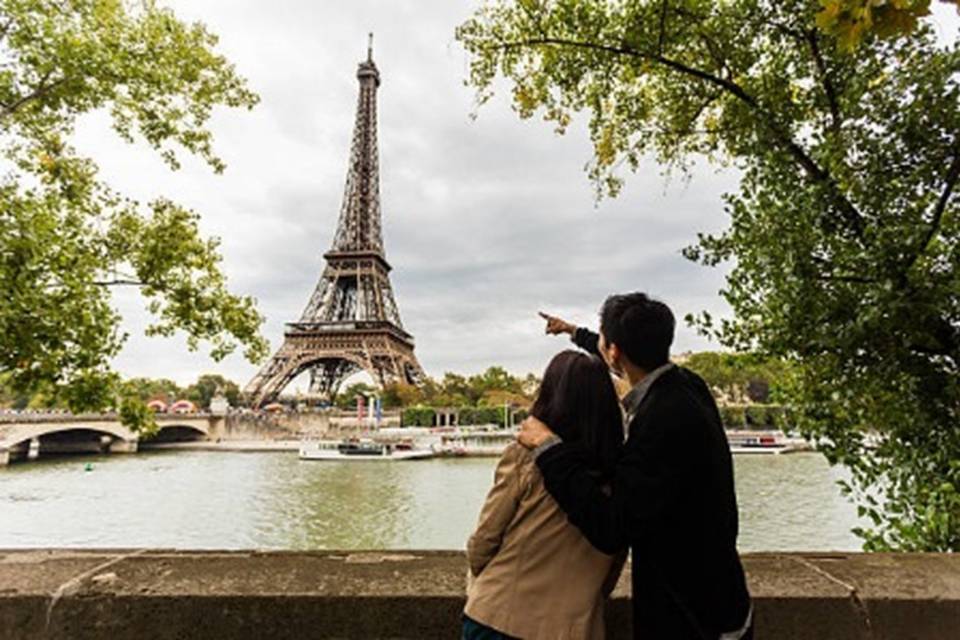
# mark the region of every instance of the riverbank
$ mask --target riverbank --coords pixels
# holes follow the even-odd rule
[[[139,451],[212,451],[235,452],[274,452],[283,451],[298,452],[300,439],[290,439],[270,440],[262,439],[260,440],[240,440],[206,441],[202,440],[178,442],[155,442],[145,441],[139,443]]]

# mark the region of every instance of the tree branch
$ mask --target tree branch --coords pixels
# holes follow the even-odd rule
[[[109,280],[97,280],[90,282],[91,285],[99,287],[124,286],[131,286],[142,287],[151,285],[149,283],[137,280],[132,277],[119,277]],[[48,282],[42,286],[46,289],[52,289],[64,286],[63,281]]]
[[[48,84],[47,82],[53,71],[49,71],[41,80],[37,87],[28,94],[21,97],[12,103],[8,104],[0,103],[3,110],[0,114],[0,120],[5,119],[12,115],[27,102],[41,98],[52,90],[66,82],[67,78],[64,77]]]
[[[9,32],[14,23],[15,22],[13,18],[10,18],[0,26],[0,40],[4,39]]]
[[[934,210],[934,214],[929,228],[919,249],[910,266],[924,253],[935,236],[939,231],[943,216],[951,196],[960,176],[960,142],[954,146],[954,152],[953,159],[945,177],[945,185],[943,190]]]
[[[149,284],[141,281],[122,279],[113,279],[115,280],[103,281],[95,281],[90,284],[97,286],[107,287],[110,286],[146,286]]]
[[[942,218],[954,189],[960,177],[960,135],[953,147],[953,158],[946,174],[944,188],[935,206],[932,218],[928,229],[923,238],[898,275],[900,287],[909,287],[908,274],[927,249],[940,229]]]
[[[873,284],[879,282],[879,279],[861,276],[841,274],[812,274],[812,278],[819,281],[852,283],[863,284]]]
[[[719,94],[712,94],[705,97],[688,120],[687,126],[677,129],[671,130],[661,129],[662,133],[669,135],[683,136],[696,134],[700,130],[706,134],[712,133],[707,129],[699,130],[695,129],[695,125],[705,110],[715,101],[719,98]]]
[[[824,184],[829,190],[841,214],[857,237],[862,239],[865,224],[862,216],[853,204],[846,198],[828,172],[818,165],[781,125],[776,122],[775,116],[761,106],[754,97],[733,81],[685,64],[657,53],[649,53],[633,49],[626,45],[616,46],[551,37],[541,37],[514,42],[503,43],[496,48],[508,49],[546,45],[584,49],[637,58],[657,63],[674,71],[719,87],[747,105],[761,116],[761,121],[814,182]]]
[[[809,30],[806,38],[812,52],[822,86],[826,95],[831,115],[832,123],[832,127],[835,133],[839,133],[842,125],[842,118],[835,88],[831,80],[826,64],[819,47],[817,30]]]
[[[661,56],[663,53],[663,45],[665,34],[665,27],[668,4],[667,0],[662,0],[659,25],[658,42],[657,50]]]
[[[716,43],[704,33],[698,30],[698,34],[707,49],[708,53],[721,71],[726,73],[726,77],[729,78],[734,75],[727,63],[726,57],[722,55],[722,53]]]

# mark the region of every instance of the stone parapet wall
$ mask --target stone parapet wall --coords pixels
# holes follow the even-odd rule
[[[322,413],[309,413],[295,414],[281,413],[273,414],[262,412],[231,413],[226,416],[225,427],[217,436],[227,440],[259,440],[296,438],[306,434],[325,434],[329,429],[329,417]]]
[[[0,635],[5,640],[166,639],[457,638],[464,597],[466,562],[459,552],[291,552],[0,550]],[[755,602],[758,639],[765,640],[893,640],[960,639],[960,556],[930,554],[748,554],[744,561]],[[629,586],[625,575],[608,608],[608,639],[630,638]]]

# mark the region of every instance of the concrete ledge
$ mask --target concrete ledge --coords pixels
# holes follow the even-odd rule
[[[6,640],[35,639],[124,639],[359,638],[457,638],[464,599],[465,560],[459,552],[243,552],[142,550],[122,551],[42,550],[0,550],[0,635]],[[769,640],[832,639],[955,639],[960,637],[960,556],[932,554],[753,554],[744,557],[756,608],[757,638]],[[622,579],[608,610],[609,639],[630,638],[629,581]]]

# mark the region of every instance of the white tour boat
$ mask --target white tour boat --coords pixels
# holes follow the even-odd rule
[[[727,430],[726,433],[732,454],[782,454],[809,450],[809,446],[803,439],[787,437],[780,431],[761,431]]]
[[[299,458],[303,460],[352,461],[371,461],[408,460],[429,458],[434,455],[433,450],[415,449],[404,443],[382,443],[366,439],[359,440],[305,440],[300,443]]]
[[[412,442],[416,448],[431,449],[438,456],[460,457],[465,456],[500,456],[508,445],[516,439],[516,431],[496,428],[492,425],[474,426],[417,427],[389,428],[378,430],[378,438],[404,438]]]

